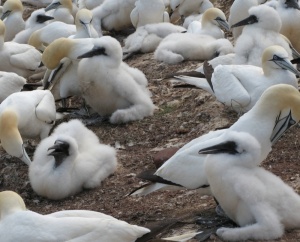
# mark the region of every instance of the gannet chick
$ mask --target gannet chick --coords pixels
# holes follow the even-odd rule
[[[28,41],[28,44],[33,46],[37,49],[41,51],[45,51],[43,50],[51,43],[55,40],[59,38],[65,37],[65,38],[70,36],[76,34],[76,26],[72,24],[68,24],[58,21],[51,23],[40,29],[32,33]]]
[[[68,24],[74,24],[74,18],[72,14],[73,5],[72,4],[72,0],[53,0],[50,5],[48,5],[45,9],[46,12],[51,10],[54,9],[53,15],[52,15],[56,21],[60,21],[65,23]]]
[[[139,52],[146,53],[150,52],[154,52],[157,47],[163,38],[173,33],[179,33],[184,32],[187,30],[181,26],[168,23],[157,23],[155,24],[148,24],[144,26],[137,28],[135,32],[127,37],[124,42],[123,53],[123,60],[127,58],[133,54]]]
[[[73,120],[66,123],[60,124],[49,137],[41,141],[34,154],[33,161],[30,165],[29,172],[29,177],[31,185],[34,191],[41,196],[56,200],[65,198],[76,194],[85,189],[91,189],[100,186],[101,182],[116,170],[117,162],[115,149],[107,145],[100,144],[97,136],[83,125],[81,121],[77,120]]]
[[[163,1],[164,0],[154,0],[150,1],[146,0],[137,0],[135,3],[135,8],[131,11],[130,16],[131,21],[134,27],[136,28],[149,24],[164,22],[169,22],[169,16],[168,12],[165,11],[165,5]]]
[[[0,21],[0,60],[1,58],[0,67],[0,71],[13,72],[17,74],[26,78],[30,76],[38,69],[41,62],[41,53],[30,45],[11,42],[4,42],[5,30],[5,26],[1,19]]]
[[[288,53],[280,46],[271,46],[265,49],[261,58],[262,68],[256,66],[246,65],[219,65],[214,69],[211,77],[204,78],[182,77],[182,80],[186,83],[192,84],[207,91],[216,96],[217,100],[228,106],[232,107],[236,112],[241,113],[249,111],[254,105],[265,90],[272,85],[283,83],[291,85],[297,88],[298,86],[298,82],[296,76],[300,74],[293,66],[289,59]]]
[[[200,149],[216,143],[218,140],[223,141],[221,135],[229,131],[247,132],[257,139],[261,146],[261,153],[258,162],[262,162],[271,150],[271,146],[276,142],[287,129],[299,122],[300,118],[300,112],[299,108],[300,102],[300,95],[297,89],[290,85],[283,84],[279,84],[270,87],[264,92],[253,108],[242,116],[228,129],[212,131],[189,142],[180,149],[155,172],[151,180],[153,182],[142,188],[135,191],[132,195],[146,195],[155,191],[163,189],[181,188],[198,189],[200,193],[211,195],[207,179],[207,175],[204,168],[204,161],[207,155],[197,155]]]
[[[281,36],[279,32],[281,27],[281,21],[279,16],[275,9],[268,6],[260,5],[259,6],[251,7],[249,10],[249,17],[231,26],[233,28],[246,25],[245,26],[242,33],[237,40],[235,45],[234,50],[236,54],[234,63],[239,64],[247,64],[259,66],[261,65],[260,58],[265,48],[271,45],[279,45],[283,47],[288,53],[291,58],[292,54],[288,43]]]
[[[266,240],[272,240],[281,237],[284,233],[284,229],[291,229],[300,228],[300,216],[298,212],[300,209],[300,196],[290,187],[274,174],[262,168],[257,166],[261,162],[260,158],[261,146],[259,142],[252,136],[248,133],[231,131],[223,135],[223,140],[212,143],[208,146],[201,148],[199,154],[207,155],[205,162],[205,170],[212,193],[223,209],[227,216],[240,226],[240,228],[220,228],[216,231],[218,236],[227,241]]]
[[[95,28],[99,34],[102,32],[102,28],[109,31],[120,31],[132,26],[130,18],[130,12],[134,9],[136,0],[115,0],[113,1],[109,0],[105,0],[101,5],[93,9],[92,12],[94,17],[93,24]]]
[[[20,92],[25,84],[26,84],[26,79],[14,73],[10,72],[4,72],[0,71],[0,103],[5,99],[11,94],[16,92]]]
[[[83,97],[87,103],[95,111],[101,115],[111,115],[110,120],[111,123],[123,123],[136,120],[140,120],[147,116],[152,115],[155,107],[150,98],[150,93],[147,87],[148,82],[144,74],[137,69],[129,67],[126,63],[122,62],[122,49],[120,43],[114,38],[108,36],[104,36],[98,39],[94,39],[94,48],[84,54],[79,56],[78,59],[84,59],[79,62],[78,73],[79,83]]]
[[[201,19],[201,25],[199,21],[195,21],[190,24],[187,31],[189,33],[200,34],[205,35],[209,35],[217,39],[222,38],[224,38],[224,33],[220,28],[222,27],[229,31],[229,26],[227,22],[225,14],[219,9],[217,8],[209,8],[209,9],[205,11]]]
[[[34,91],[13,93],[4,100],[0,105],[0,138],[3,149],[9,154],[19,158],[25,162],[28,166],[30,164],[30,160],[24,148],[22,138],[38,138],[42,139],[47,137],[56,119],[56,111],[54,99],[49,90],[35,90]]]
[[[225,39],[216,39],[211,36],[207,35],[194,34],[190,33],[174,33],[169,35],[161,41],[154,54],[155,59],[162,61],[168,64],[176,64],[181,62],[185,60],[208,60],[220,55],[224,55],[229,53],[233,53],[233,47],[229,40]]]
[[[27,44],[30,37],[33,32],[47,25],[47,21],[54,19],[52,18],[54,17],[46,15],[44,9],[37,9],[39,10],[35,10],[27,20],[25,25],[25,29],[16,34],[12,41],[15,42],[20,43]]]
[[[83,9],[84,8],[91,10],[95,8],[96,7],[100,6],[104,1],[105,0],[78,0],[78,5],[79,9]]]
[[[1,17],[1,19],[4,23],[6,28],[6,32],[4,41],[10,41],[14,38],[16,34],[25,29],[25,21],[24,21],[22,16],[23,12],[23,6],[21,1],[19,0],[8,0],[4,3],[3,8],[3,13]]]
[[[76,241],[88,241],[133,242],[151,231],[149,229],[135,225],[132,225],[125,222],[104,214],[87,210],[67,210],[59,212],[58,218],[54,215],[43,215],[26,209],[26,206],[23,200],[17,193],[10,191],[2,191],[0,194],[0,211],[1,215],[0,232],[0,237],[2,242],[18,241],[29,242],[35,241],[38,242]],[[14,231],[10,229],[17,226],[17,227],[22,229]],[[66,217],[62,215],[67,214]]]

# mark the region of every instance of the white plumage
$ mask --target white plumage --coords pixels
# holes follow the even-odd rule
[[[78,57],[80,59],[85,58],[79,62],[78,73],[82,95],[92,109],[101,115],[111,115],[110,120],[111,123],[122,123],[142,119],[147,116],[152,115],[155,107],[150,98],[150,93],[147,87],[148,82],[145,76],[140,70],[129,67],[126,63],[122,62],[122,51],[121,46],[117,40],[108,36],[104,36],[98,39],[94,39],[94,48],[88,52]]]
[[[29,177],[32,188],[37,194],[54,200],[66,198],[79,192],[84,188],[89,189],[94,188],[100,185],[102,181],[115,171],[117,165],[116,152],[112,147],[99,143],[98,137],[91,131],[87,129],[79,120],[74,120],[60,124],[49,137],[41,141],[35,152],[32,162],[29,169]]]
[[[26,206],[23,200],[17,193],[10,191],[4,191],[0,193],[0,210],[1,214],[0,233],[0,238],[1,242],[21,241],[26,242],[48,242],[69,241],[92,242],[90,241],[129,242],[135,242],[136,239],[150,232],[150,230],[146,228],[134,225],[131,225],[125,222],[104,214],[86,210],[71,210],[63,211],[47,215],[43,215],[26,209]],[[10,228],[21,228],[23,229],[13,230]]]
[[[284,233],[284,229],[289,229],[300,228],[300,216],[298,212],[300,209],[300,196],[290,187],[279,178],[270,172],[262,168],[257,166],[261,161],[260,157],[261,145],[254,137],[247,133],[230,131],[225,134],[222,141],[212,143],[208,146],[201,148],[198,154],[208,154],[205,160],[205,170],[212,193],[221,206],[228,217],[238,224],[241,228],[218,228],[217,235],[227,241],[266,240],[272,240],[281,237]]]
[[[78,0],[78,3],[79,9],[85,8],[91,10],[96,7],[100,6],[104,1],[105,0]]]

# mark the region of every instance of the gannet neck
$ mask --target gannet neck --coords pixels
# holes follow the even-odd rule
[[[36,31],[32,33],[28,41],[28,44],[32,46],[41,51],[44,51],[45,47],[42,42],[40,38],[41,32],[41,30],[36,30]]]
[[[10,215],[18,211],[24,211],[26,210],[26,206],[22,198],[16,193],[12,191],[3,191],[1,192],[0,193],[0,220],[4,219],[5,217]]]
[[[62,7],[63,7],[67,8],[70,12],[71,14],[73,6],[72,4],[72,0],[60,0]]]

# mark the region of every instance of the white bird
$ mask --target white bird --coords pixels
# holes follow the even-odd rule
[[[78,5],[79,9],[81,9],[85,8],[91,10],[96,7],[100,6],[104,1],[105,0],[78,0]]]
[[[258,166],[260,162],[261,145],[255,138],[248,133],[231,131],[222,136],[222,141],[212,143],[208,146],[201,148],[199,154],[207,155],[205,162],[205,170],[212,193],[223,209],[227,216],[240,226],[239,228],[219,228],[216,233],[221,238],[226,241],[268,240],[280,238],[284,233],[284,229],[291,229],[300,228],[300,215],[298,212],[300,209],[300,197],[291,187],[286,184],[278,177],[272,173]]]
[[[225,14],[219,9],[217,8],[209,8],[204,12],[202,17],[201,19],[201,23],[198,21],[193,21],[189,26],[187,30],[188,33],[200,34],[205,35],[209,35],[217,39],[225,37],[224,33],[221,29],[221,27],[226,28],[224,29],[229,30],[229,26],[227,22]]]
[[[41,53],[33,47],[29,45],[25,44],[21,44],[12,42],[4,42],[5,31],[5,27],[4,23],[0,19],[0,57],[1,61],[0,66],[0,71],[13,72],[17,74],[26,78],[30,76],[39,68],[41,61]]]
[[[282,83],[291,85],[297,88],[298,86],[298,82],[296,76],[300,74],[289,60],[288,54],[282,46],[273,45],[265,49],[261,58],[262,68],[250,65],[219,65],[213,70],[212,74],[206,78],[199,78],[180,76],[178,78],[186,83],[194,85],[207,91],[213,95],[221,102],[227,106],[232,107],[236,112],[241,113],[249,111],[255,104],[263,92],[270,86]]]
[[[91,189],[100,186],[101,182],[116,170],[117,163],[116,152],[114,148],[100,143],[97,136],[83,125],[81,121],[77,120],[73,120],[66,123],[60,124],[49,137],[43,139],[36,149],[34,154],[33,161],[30,165],[29,170],[29,180],[34,191],[41,196],[56,200],[62,199],[76,194],[85,189]]]
[[[24,21],[22,16],[23,12],[23,6],[21,1],[19,0],[8,0],[4,3],[3,8],[3,13],[1,17],[1,19],[4,23],[6,27],[6,30],[5,41],[10,41],[14,38],[16,34],[25,29],[25,21]]]
[[[185,60],[208,60],[220,55],[224,55],[229,53],[233,53],[233,47],[229,40],[225,39],[216,39],[211,36],[207,35],[194,34],[190,33],[174,33],[169,35],[161,41],[154,53],[154,58],[160,61],[162,61],[168,64],[176,64]]]
[[[147,87],[148,82],[144,74],[139,70],[135,68],[129,67],[126,63],[122,62],[122,49],[120,43],[114,38],[108,36],[104,36],[98,39],[94,39],[94,47],[89,51],[79,56],[78,59],[85,58],[80,61],[78,69],[79,84],[81,89],[83,98],[92,109],[101,115],[111,115],[110,120],[111,123],[123,123],[136,120],[140,120],[147,116],[152,115],[155,107],[152,102],[149,91]]]
[[[137,0],[135,3],[135,8],[131,11],[130,16],[131,21],[134,27],[136,28],[149,24],[164,22],[169,22],[169,15],[167,11],[165,11],[165,5],[163,1],[164,0]]]
[[[56,119],[56,109],[53,96],[49,90],[35,90],[34,91],[14,93],[7,97],[0,105],[0,135],[1,145],[8,154],[19,158],[29,165],[30,164],[30,160],[24,148],[23,142],[22,138],[37,138],[43,139],[48,136],[50,130],[54,124]]]
[[[12,41],[15,42],[20,43],[27,44],[30,37],[33,32],[47,25],[47,21],[51,20],[54,18],[51,16],[47,16],[45,13],[44,9],[37,9],[39,10],[35,10],[27,20],[26,22],[25,29],[16,34]]]
[[[259,66],[261,65],[260,58],[265,48],[271,45],[279,45],[283,47],[288,53],[291,58],[292,56],[291,50],[289,45],[279,32],[281,27],[281,21],[279,16],[275,9],[268,6],[262,5],[250,7],[249,12],[250,16],[243,20],[231,26],[231,28],[237,27],[245,25],[242,33],[237,40],[235,45],[234,50],[236,54],[234,63],[239,64],[247,64]]]
[[[198,151],[202,148],[207,147],[212,144],[221,139],[221,135],[229,131],[236,131],[249,133],[257,139],[261,146],[261,153],[259,158],[259,162],[263,161],[271,150],[271,146],[276,142],[287,129],[300,121],[300,112],[299,108],[300,102],[300,95],[297,89],[289,85],[283,84],[280,84],[269,87],[263,94],[259,100],[251,110],[239,118],[230,128],[216,131],[212,131],[189,142],[180,149],[155,172],[151,180],[153,183],[148,184],[148,186],[136,190],[132,195],[146,195],[157,190],[177,188],[199,189],[199,193],[211,195],[204,166],[204,161],[207,155],[198,155]]]
[[[137,52],[147,53],[150,52],[154,52],[157,47],[163,38],[173,33],[179,33],[184,32],[187,30],[181,26],[168,23],[157,23],[155,24],[148,24],[144,26],[137,28],[135,32],[127,37],[124,42],[123,53],[124,54],[123,59],[128,57]]]
[[[105,0],[101,5],[93,9],[92,12],[94,17],[93,24],[95,28],[99,34],[102,32],[102,28],[109,31],[118,31],[126,29],[132,25],[130,18],[130,12],[134,9],[136,0]]]
[[[179,15],[182,16],[188,16],[194,13],[200,13],[199,10],[201,9],[201,5],[204,3],[205,5],[208,0],[170,0],[170,5],[175,14],[177,11]]]
[[[0,230],[0,238],[1,242],[21,241],[26,242],[48,242],[69,241],[92,242],[90,241],[129,242],[134,242],[140,237],[150,232],[149,229],[135,225],[128,224],[127,222],[122,221],[101,213],[85,210],[71,210],[63,211],[47,215],[43,215],[26,209],[26,206],[23,200],[17,193],[10,191],[2,191],[0,194],[0,211],[1,215]],[[23,228],[14,231],[10,228]]]
[[[73,7],[72,0],[53,0],[50,5],[48,5],[45,9],[46,12],[51,10],[55,10],[54,11],[52,15],[56,21],[60,21],[65,23],[68,24],[74,24],[74,18],[72,14]]]

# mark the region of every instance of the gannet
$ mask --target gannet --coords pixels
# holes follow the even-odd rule
[[[72,0],[53,0],[50,5],[48,5],[45,9],[46,12],[51,10],[54,9],[54,11],[52,15],[56,21],[60,21],[65,23],[68,24],[74,24],[74,18],[72,14],[73,7]]]
[[[1,145],[8,154],[19,158],[25,162],[28,166],[30,164],[30,160],[24,148],[22,138],[38,138],[42,139],[48,136],[50,130],[54,124],[56,119],[56,110],[53,96],[49,90],[35,90],[34,91],[13,93],[4,100],[0,105],[0,135]]]
[[[127,37],[124,42],[123,53],[123,59],[128,57],[137,52],[147,53],[150,52],[154,52],[157,47],[163,38],[164,38],[170,34],[175,33],[179,33],[184,32],[187,30],[181,26],[168,23],[158,23],[154,24],[148,24],[144,26],[137,28],[136,31]]]
[[[35,10],[27,20],[25,25],[25,29],[16,34],[12,41],[15,42],[20,43],[27,44],[30,37],[33,32],[47,25],[47,21],[54,19],[52,18],[54,17],[46,15],[44,9],[37,9],[39,10]]]
[[[43,215],[26,209],[26,206],[22,198],[16,193],[12,191],[2,191],[0,194],[0,211],[1,215],[0,232],[0,240],[3,242],[17,241],[30,242],[34,241],[39,242],[76,241],[89,241],[130,242],[134,242],[140,237],[150,232],[149,229],[135,225],[132,225],[125,222],[104,214],[87,210],[73,210],[59,211],[56,218],[55,214]],[[21,229],[13,230],[10,228],[17,228],[23,228]]]
[[[224,38],[224,33],[221,29],[221,27],[226,28],[224,29],[229,30],[229,26],[227,22],[225,14],[219,9],[217,8],[209,8],[204,12],[202,17],[201,20],[201,25],[199,21],[193,21],[189,26],[187,30],[188,33],[201,34],[205,35],[209,35],[217,39],[222,38]]]
[[[42,140],[38,146],[34,154],[33,161],[30,165],[29,170],[29,177],[31,185],[34,191],[41,196],[56,200],[62,199],[76,194],[85,189],[90,189],[99,186],[101,182],[116,170],[117,162],[115,149],[109,146],[100,143],[97,136],[83,125],[81,121],[77,120],[72,120],[67,123],[63,123],[58,126],[50,136]]]
[[[130,12],[134,9],[136,0],[105,0],[101,5],[93,9],[92,12],[94,17],[93,24],[95,28],[99,34],[102,32],[102,28],[109,31],[119,31],[127,28],[133,25],[132,24],[130,18]]]
[[[17,74],[26,78],[32,75],[38,68],[41,62],[41,53],[30,45],[11,42],[4,42],[5,30],[5,26],[1,19],[0,21],[0,60],[1,58],[0,67],[0,71],[13,72]]]
[[[135,8],[131,11],[130,16],[131,21],[134,27],[136,28],[149,24],[164,22],[169,22],[169,16],[168,12],[165,11],[165,5],[163,1],[164,0],[137,0],[135,3]]]
[[[230,128],[216,131],[212,131],[193,140],[188,143],[181,148],[153,174],[159,178],[151,180],[155,182],[137,190],[131,195],[146,195],[156,190],[178,188],[199,189],[199,193],[211,195],[204,167],[204,161],[207,155],[198,155],[198,151],[202,148],[207,147],[215,142],[220,136],[228,131],[236,131],[249,133],[257,139],[261,146],[261,153],[259,158],[259,162],[263,161],[271,150],[271,146],[276,142],[287,129],[299,122],[300,118],[300,112],[299,108],[300,102],[300,95],[297,89],[290,85],[284,84],[279,84],[270,87],[265,91],[252,109],[240,117]]]
[[[203,78],[186,77],[184,76],[178,78],[181,79],[186,83],[191,84],[203,89],[216,96],[217,100],[228,106],[229,106],[239,113],[247,112],[251,109],[265,90],[272,85],[283,83],[298,87],[298,82],[296,76],[300,74],[293,66],[289,59],[288,53],[280,46],[274,45],[265,49],[261,58],[262,68],[256,66],[246,65],[219,65],[213,70],[212,77],[208,76],[207,79]]]
[[[161,41],[154,53],[155,59],[162,61],[168,64],[176,64],[185,60],[208,60],[213,58],[216,56],[228,54],[233,52],[233,47],[229,40],[225,39],[216,39],[211,36],[207,35],[194,34],[190,33],[174,33],[169,35]]]
[[[4,23],[6,28],[6,33],[4,41],[10,41],[14,38],[16,34],[25,29],[25,22],[22,17],[23,11],[23,6],[21,1],[19,0],[8,0],[4,3],[3,8],[3,13],[1,17],[1,19]]]
[[[129,67],[126,63],[122,62],[122,49],[120,43],[115,39],[109,36],[104,36],[98,39],[94,39],[94,47],[89,51],[79,56],[78,59],[84,59],[79,62],[78,73],[79,83],[83,97],[87,103],[95,111],[101,115],[111,115],[110,120],[111,123],[123,123],[131,121],[143,119],[145,117],[153,114],[154,106],[150,97],[150,93],[147,87],[148,82],[144,74],[139,70],[135,68]]]
[[[100,6],[104,1],[105,0],[78,0],[78,3],[79,9],[85,8],[91,10],[96,7]]]
[[[239,228],[229,228],[221,227],[216,232],[219,237],[226,241],[268,240],[280,238],[284,233],[284,229],[291,229],[300,228],[300,215],[298,212],[300,209],[300,196],[289,186],[282,181],[279,177],[259,166],[260,162],[261,144],[252,136],[248,133],[231,131],[226,133],[212,143],[200,149],[199,154],[206,155],[204,167],[212,193],[221,206],[228,217],[240,226]]]
[[[242,33],[237,40],[235,45],[234,50],[236,54],[234,63],[239,64],[247,64],[259,66],[261,65],[260,58],[265,48],[271,45],[279,45],[283,47],[288,53],[291,58],[292,54],[288,43],[281,36],[279,32],[281,27],[281,21],[279,16],[275,9],[268,6],[260,5],[258,6],[254,6],[249,9],[249,17],[231,26],[231,28],[237,27],[245,25]]]

